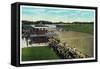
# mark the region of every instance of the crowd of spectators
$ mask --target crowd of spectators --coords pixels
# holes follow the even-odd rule
[[[77,48],[73,48],[69,47],[67,43],[61,43],[59,39],[52,37],[51,38],[50,36],[49,40],[48,44],[49,42],[49,47],[50,47],[56,52],[58,56],[61,56],[59,57],[63,59],[67,59],[80,58],[84,58],[88,57],[77,50],[75,49]]]

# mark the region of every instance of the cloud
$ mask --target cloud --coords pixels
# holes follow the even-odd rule
[[[79,10],[73,9],[66,9],[68,8],[63,9],[55,8],[57,9],[53,8],[48,8],[50,7],[46,8],[42,7],[43,8],[35,7],[36,8],[32,7],[22,7],[23,20],[24,19],[30,19],[30,20],[34,18],[34,20],[44,19],[45,20],[58,21],[56,20],[61,21],[71,21],[69,20],[76,21],[74,20],[78,21],[81,20],[81,21],[85,20],[83,21],[93,21],[94,19],[94,12],[90,10],[89,11],[84,9]]]

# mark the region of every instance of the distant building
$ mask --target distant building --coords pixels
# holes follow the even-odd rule
[[[48,29],[54,31],[56,30],[56,25],[52,24],[47,24],[44,26],[48,26]]]
[[[31,27],[33,28],[31,29],[30,30],[30,44],[37,43],[44,43],[48,42],[48,35],[47,37],[48,27],[46,26],[40,25],[36,25]]]

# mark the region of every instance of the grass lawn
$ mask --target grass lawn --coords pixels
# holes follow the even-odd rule
[[[56,54],[52,49],[52,48],[47,47],[49,46],[44,46],[42,47],[34,47],[22,48],[22,61],[26,61],[39,60],[46,60],[55,59],[59,59],[59,58]]]

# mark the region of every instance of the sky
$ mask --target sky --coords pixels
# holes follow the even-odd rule
[[[90,9],[86,10],[88,9],[77,9],[65,8],[61,8],[63,9],[56,7],[43,7],[29,6],[21,6],[21,11],[20,12],[22,16],[21,15],[22,19],[23,20],[34,21],[38,21],[42,20],[54,22],[77,22],[75,21],[84,22],[93,22],[94,21],[95,13],[94,15],[94,10]]]

